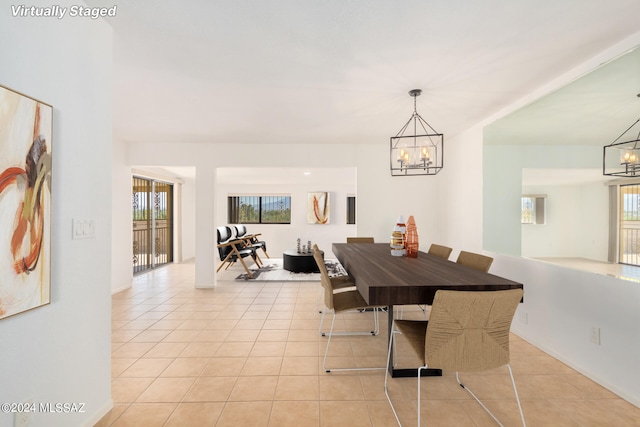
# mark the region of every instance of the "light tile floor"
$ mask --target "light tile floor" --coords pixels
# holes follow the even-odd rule
[[[232,268],[221,276],[215,289],[195,289],[193,263],[171,265],[135,278],[132,288],[114,295],[112,302],[112,392],[114,407],[96,426],[110,426],[323,427],[384,427],[397,425],[383,393],[384,370],[324,373],[321,365],[327,339],[318,335],[319,316],[317,306],[320,284],[313,282],[237,282],[232,279],[240,273]],[[640,409],[636,407],[512,334],[512,366],[528,426],[640,426]],[[442,377],[422,379],[422,421],[425,426],[491,426],[495,424],[455,381],[455,376],[446,372]],[[335,337],[332,341],[328,363],[329,367],[366,366],[383,366],[386,358],[386,316],[382,314],[380,336]],[[506,425],[521,425],[506,368],[486,373],[460,376]],[[407,425],[416,425],[416,379],[390,379],[390,392],[402,421]],[[336,323],[340,329],[370,328],[371,313],[349,313],[338,317]],[[416,307],[406,307],[405,317],[423,315]],[[397,360],[400,365],[413,365],[413,360],[408,357]],[[399,356],[411,353],[401,342],[398,349]]]

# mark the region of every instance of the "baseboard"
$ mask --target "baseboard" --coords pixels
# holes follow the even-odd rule
[[[608,381],[593,375],[593,373],[588,371],[549,348],[521,335],[516,331],[512,330],[511,332],[518,337],[539,349],[563,363],[593,381],[625,400],[637,407],[640,408],[640,398],[637,396],[630,395],[626,392],[620,389]]]
[[[112,399],[109,399],[102,408],[95,412],[83,425],[83,427],[92,427],[94,426],[113,409],[114,404]]]
[[[111,290],[111,294],[113,295],[120,292],[131,288],[132,286],[130,283],[129,285],[114,289]]]

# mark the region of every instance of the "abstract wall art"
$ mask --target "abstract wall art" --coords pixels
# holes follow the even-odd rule
[[[328,224],[330,217],[330,211],[329,192],[308,192],[307,217],[307,222],[310,224]]]
[[[0,319],[8,317],[50,303],[51,257],[51,198],[52,106],[4,87],[0,85]]]

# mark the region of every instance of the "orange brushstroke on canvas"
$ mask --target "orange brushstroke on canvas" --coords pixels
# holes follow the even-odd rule
[[[33,142],[26,157],[25,168],[15,167],[9,167],[0,174],[0,195],[9,185],[17,184],[19,178],[24,180],[26,185],[16,213],[13,233],[11,241],[11,251],[14,263],[14,269],[17,274],[28,273],[34,270],[40,257],[44,232],[44,218],[43,211],[44,195],[43,188],[50,174],[50,164],[47,154],[46,142],[40,135],[40,107],[37,103],[34,124]],[[22,256],[26,235],[28,241],[27,256]]]
[[[324,214],[320,212],[319,202],[316,196],[314,194],[313,199],[314,215],[319,223],[324,224],[327,222],[328,218],[324,217]],[[324,208],[323,211],[324,213]]]
[[[21,168],[15,167],[8,168],[0,174],[0,194],[7,187],[12,184],[16,183],[18,176],[24,175],[26,178],[26,172]]]

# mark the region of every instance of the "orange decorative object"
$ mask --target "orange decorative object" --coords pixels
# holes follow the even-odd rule
[[[418,254],[419,246],[418,233],[414,218],[413,216],[409,216],[407,221],[405,241],[405,245],[406,253],[407,257],[413,258],[417,258]]]

